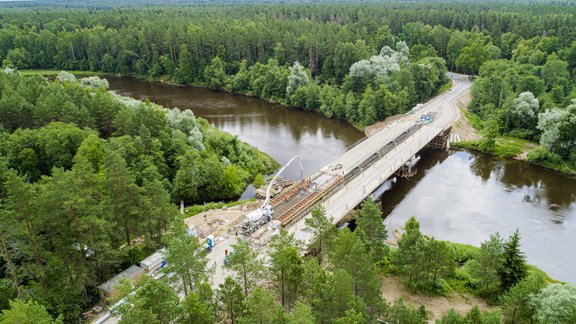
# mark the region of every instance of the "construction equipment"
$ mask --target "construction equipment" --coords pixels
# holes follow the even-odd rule
[[[242,230],[245,235],[249,235],[253,233],[260,227],[272,219],[273,211],[272,207],[270,204],[270,191],[276,180],[279,176],[293,161],[298,160],[301,171],[301,178],[303,171],[303,167],[298,154],[291,159],[281,168],[270,182],[267,188],[266,193],[266,198],[264,202],[261,207],[251,212],[246,216],[242,225]]]

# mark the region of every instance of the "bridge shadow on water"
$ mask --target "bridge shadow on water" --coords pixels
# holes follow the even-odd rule
[[[425,148],[416,154],[421,157],[416,166],[417,170],[416,174],[409,178],[404,178],[398,177],[396,182],[390,190],[384,192],[380,197],[381,209],[385,219],[414,187],[425,177],[428,170],[435,166],[444,162],[449,157],[450,152],[443,150],[438,150],[429,148]]]
[[[416,165],[417,172],[412,177],[408,178],[397,177],[397,181],[393,184],[391,188],[383,193],[379,198],[382,212],[385,219],[393,210],[418,183],[418,182],[424,178],[428,170],[437,165],[442,163],[450,156],[451,152],[444,150],[439,150],[426,147],[416,154],[421,157],[421,158]],[[355,219],[349,221],[348,227],[353,231],[356,228]]]

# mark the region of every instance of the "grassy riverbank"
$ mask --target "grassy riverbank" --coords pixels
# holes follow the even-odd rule
[[[457,122],[462,122],[470,126],[478,139],[472,139],[459,142],[451,143],[451,147],[456,148],[460,148],[504,158],[511,158],[524,161],[528,163],[561,173],[571,177],[576,176],[576,165],[572,165],[569,161],[563,159],[558,155],[550,152],[537,143],[528,140],[510,136],[497,136],[493,138],[489,138],[481,135],[484,126],[482,121],[479,116],[471,112],[467,108],[462,108],[462,118]]]
[[[563,160],[557,155],[549,152],[537,144],[529,141],[512,137],[501,136],[503,137],[497,137],[493,140],[484,138],[480,140],[466,141],[455,143],[450,143],[453,148],[460,148],[504,158],[512,158],[524,161],[528,163],[558,172],[572,177],[576,175],[576,167],[572,165],[567,161]]]

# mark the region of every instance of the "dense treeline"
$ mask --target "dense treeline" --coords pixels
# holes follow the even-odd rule
[[[369,2],[358,4],[341,3],[233,5],[197,5],[138,7],[122,8],[123,1],[109,3],[120,7],[66,9],[60,8],[42,8],[42,14],[31,9],[6,9],[1,11],[0,58],[4,65],[20,68],[54,68],[130,74],[145,78],[166,80],[177,83],[192,83],[256,96],[290,105],[321,112],[326,116],[345,119],[360,128],[393,114],[402,112],[437,93],[445,82],[443,58],[449,70],[477,75],[485,62],[502,58],[521,65],[522,80],[512,80],[510,73],[485,69],[484,77],[497,72],[493,79],[505,74],[506,90],[501,94],[475,92],[475,111],[484,117],[490,109],[479,109],[492,101],[496,107],[498,119],[496,132],[538,140],[543,136],[543,145],[566,161],[575,149],[566,139],[572,138],[571,129],[561,128],[559,141],[553,135],[556,131],[544,131],[548,120],[570,120],[566,113],[552,111],[539,127],[530,132],[521,131],[534,125],[523,124],[523,116],[513,112],[512,103],[522,92],[531,91],[541,103],[538,113],[545,113],[546,109],[567,107],[574,96],[572,92],[576,30],[574,7],[541,3],[472,3],[464,1],[450,4],[441,2],[421,3]],[[385,59],[391,57],[399,41],[404,41],[410,48],[407,58],[395,62]],[[533,159],[559,159],[543,150],[534,154]],[[298,75],[290,87],[289,80],[294,72]],[[561,81],[552,78],[558,71]],[[400,69],[390,68],[399,62]],[[293,63],[299,61],[303,69]]]
[[[51,312],[63,314],[67,321],[77,318],[81,310],[95,301],[96,286],[162,244],[161,239],[179,217],[175,202],[183,201],[189,204],[237,197],[257,173],[270,173],[276,166],[274,161],[236,138],[212,127],[204,120],[195,118],[191,111],[169,110],[149,103],[116,96],[106,91],[107,82],[96,77],[79,80],[66,73],[61,73],[55,81],[50,82],[40,77],[22,77],[13,71],[0,72],[1,141],[0,148],[0,247],[2,258],[0,308],[8,308],[8,300],[17,297],[34,299],[47,307]]]

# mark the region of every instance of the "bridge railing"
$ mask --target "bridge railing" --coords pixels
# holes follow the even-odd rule
[[[292,215],[283,219],[281,224],[285,227],[288,227],[296,223],[306,216],[313,207],[320,203],[324,202],[336,192],[353,180],[359,174],[364,170],[368,168],[385,155],[401,143],[408,137],[417,131],[422,125],[420,124],[415,124],[402,133],[375,152],[367,155],[363,158],[361,163],[350,171],[342,178],[335,182],[312,201],[304,206]]]

